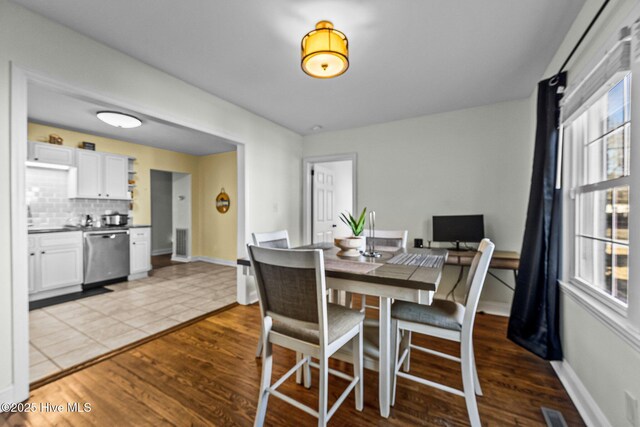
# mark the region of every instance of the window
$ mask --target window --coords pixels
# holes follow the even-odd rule
[[[574,216],[573,229],[573,246],[574,258],[572,268],[573,281],[587,286],[602,296],[623,306],[627,306],[628,294],[629,218],[630,166],[630,99],[631,73],[613,79],[613,84],[595,92],[589,104],[585,105],[568,121],[564,123],[564,141],[571,146],[568,151],[571,157],[571,190]]]

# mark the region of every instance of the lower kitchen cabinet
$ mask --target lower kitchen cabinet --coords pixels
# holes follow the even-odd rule
[[[35,300],[47,298],[72,292],[80,291],[83,280],[83,247],[82,232],[74,231],[72,232],[63,232],[36,234],[29,237],[29,284],[30,300]]]
[[[147,276],[147,272],[151,269],[151,230],[148,226],[143,228],[130,228],[130,274],[129,279],[135,279]]]

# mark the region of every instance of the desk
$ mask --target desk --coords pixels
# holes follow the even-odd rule
[[[338,249],[332,245],[323,244],[305,246],[298,249],[310,249],[319,248],[324,250],[325,270],[328,288],[379,297],[379,395],[380,413],[385,418],[389,416],[390,408],[392,365],[395,361],[394,332],[391,327],[391,302],[393,298],[424,304],[431,304],[440,281],[443,267],[425,267],[391,264],[387,263],[396,253],[383,252],[381,258],[351,257],[340,257],[336,255]],[[406,252],[441,255],[447,258],[447,251],[443,249],[410,249]],[[250,266],[249,260],[238,258],[238,265]],[[244,274],[248,274],[247,268]]]
[[[520,256],[518,252],[506,251],[499,251],[495,250],[489,265],[490,269],[512,270],[514,275],[514,280],[517,280],[517,276],[520,260]],[[448,250],[449,255],[446,262],[447,265],[455,265],[460,266],[460,272],[457,280],[454,286],[454,290],[462,278],[463,268],[465,266],[470,266],[476,251],[462,251]],[[514,288],[490,271],[488,273],[497,280],[510,289],[514,291]]]

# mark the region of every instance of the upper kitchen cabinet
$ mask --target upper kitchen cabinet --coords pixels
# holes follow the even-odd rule
[[[128,194],[128,157],[109,153],[103,153],[78,149],[76,156],[76,164],[77,168],[70,171],[69,178],[69,198],[118,199],[127,200],[130,198]]]
[[[76,150],[74,148],[58,145],[29,141],[28,144],[28,160],[30,161],[62,165],[71,166],[75,166],[75,154]]]
[[[116,199],[129,199],[128,192],[128,157],[126,157],[110,154],[103,154],[104,174],[104,189],[106,197]]]
[[[100,153],[84,150],[82,151],[78,150],[77,155],[77,170],[71,172],[69,177],[70,181],[70,189],[69,196],[72,198],[102,198],[102,157]],[[73,191],[74,183],[76,188],[75,192]]]

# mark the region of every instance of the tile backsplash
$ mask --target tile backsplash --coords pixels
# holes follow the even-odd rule
[[[62,170],[26,167],[26,200],[31,212],[33,226],[39,227],[44,226],[60,226],[74,222],[78,223],[80,216],[89,214],[97,219],[107,210],[117,211],[124,214],[128,213],[129,202],[125,200],[73,199],[68,199],[68,171]]]

